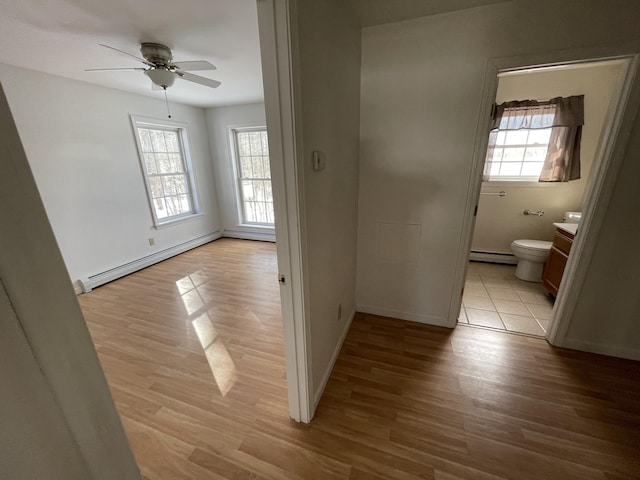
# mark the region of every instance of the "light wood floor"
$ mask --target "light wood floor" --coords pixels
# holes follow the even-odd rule
[[[551,348],[544,340],[465,326],[451,330],[363,314],[356,316],[312,425],[297,425],[288,417],[274,244],[222,239],[100,288],[79,298],[138,464],[145,479],[389,479],[640,479],[640,363]]]

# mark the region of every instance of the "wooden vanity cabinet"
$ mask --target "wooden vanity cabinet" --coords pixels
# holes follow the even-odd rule
[[[545,265],[542,277],[542,283],[546,290],[554,296],[557,296],[558,291],[564,270],[565,269],[569,253],[575,236],[570,233],[558,228],[555,233],[552,247]]]

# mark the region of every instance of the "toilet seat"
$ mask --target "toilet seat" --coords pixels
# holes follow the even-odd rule
[[[551,249],[552,243],[548,241],[534,240],[524,239],[521,239],[513,241],[513,245],[526,250],[540,252],[546,251],[547,252]]]

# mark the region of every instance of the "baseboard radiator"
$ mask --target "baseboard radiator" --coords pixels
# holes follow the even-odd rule
[[[275,237],[275,233],[271,232],[249,231],[242,230],[238,230],[224,229],[221,235],[226,238],[232,238],[248,240],[264,241],[269,242],[275,243],[276,239]]]
[[[187,251],[222,237],[221,233],[218,231],[179,244],[154,253],[127,263],[88,277],[79,279],[77,283],[79,288],[76,287],[76,293],[84,293],[89,292],[94,288],[140,270]]]
[[[493,263],[515,265],[517,264],[517,259],[513,254],[509,253],[496,252],[478,251],[472,250],[470,253],[470,261]]]

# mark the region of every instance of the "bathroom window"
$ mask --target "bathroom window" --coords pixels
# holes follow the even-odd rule
[[[272,189],[270,174],[270,168],[267,132],[264,127],[242,129],[232,129],[231,134],[238,181],[238,198],[240,206],[241,223],[250,225],[274,226],[274,211]]]
[[[194,184],[186,134],[186,125],[175,122],[161,121],[132,116],[132,120],[136,135],[136,142],[147,189],[154,225],[158,227],[193,216],[198,213],[194,192]]]
[[[489,172],[489,181],[538,181],[547,153],[552,128],[541,129],[499,130],[496,135],[495,144],[489,149],[486,161],[490,164]]]
[[[525,101],[523,102],[511,102],[498,106],[499,111],[494,120],[493,129],[490,134],[484,173],[484,181],[518,181],[537,182],[543,169],[552,133],[552,127],[556,111],[555,105],[545,102]],[[518,105],[512,107],[506,105]]]

